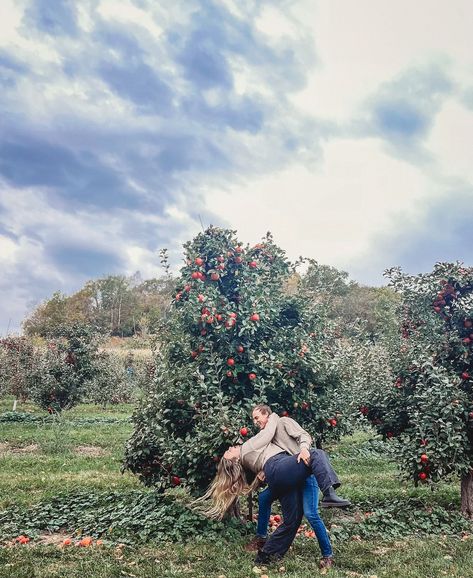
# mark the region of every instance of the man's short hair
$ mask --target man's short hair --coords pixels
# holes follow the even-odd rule
[[[268,405],[264,404],[259,404],[255,406],[252,411],[256,411],[256,410],[266,415],[270,415],[272,412],[271,408]]]

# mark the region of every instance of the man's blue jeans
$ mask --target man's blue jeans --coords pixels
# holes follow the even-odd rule
[[[318,502],[319,496],[319,488],[314,476],[309,476],[304,483],[302,496],[303,500],[303,510],[306,518],[314,531],[320,547],[321,551],[323,557],[331,557],[333,553],[327,530],[319,514]],[[267,488],[258,494],[258,512],[257,535],[261,537],[266,538],[272,503],[274,499],[269,488]]]

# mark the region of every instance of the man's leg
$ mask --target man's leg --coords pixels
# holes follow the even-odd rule
[[[303,513],[302,508],[302,500],[300,490],[293,490],[280,497],[283,520],[281,524],[266,542],[256,557],[255,562],[262,564],[270,562],[272,558],[281,558],[287,551],[291,545],[296,535],[302,520]]]
[[[327,530],[319,514],[318,507],[318,503],[319,489],[315,479],[313,476],[309,476],[305,482],[303,490],[303,512],[305,516],[315,533],[323,558],[331,558],[333,554],[332,548]]]
[[[340,487],[340,482],[336,473],[331,465],[327,455],[323,450],[315,449],[310,451],[311,457],[310,466],[319,487],[322,492],[324,497],[321,503],[321,507],[346,507],[352,505],[349,501],[339,497],[336,493],[334,489]]]

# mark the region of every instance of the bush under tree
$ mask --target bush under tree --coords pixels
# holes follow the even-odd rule
[[[250,247],[238,242],[233,231],[211,227],[185,245],[185,264],[177,281],[175,293],[168,316],[161,326],[155,364],[156,378],[133,416],[134,432],[127,445],[124,466],[138,475],[144,483],[162,488],[185,481],[194,492],[206,487],[212,477],[224,449],[256,433],[251,423],[251,409],[256,403],[265,402],[281,415],[290,415],[313,433],[320,440],[336,436],[343,430],[342,408],[337,406],[337,398],[331,394],[339,385],[331,370],[326,340],[324,308],[316,304],[303,292],[285,289],[295,271],[269,233],[262,242]]]
[[[466,268],[459,264],[438,263],[431,273],[414,276],[404,275],[398,268],[388,272],[393,287],[401,296],[401,331],[396,350],[391,351],[394,376],[391,384],[374,392],[363,408],[363,413],[386,439],[391,439],[405,477],[417,484],[432,484],[448,476],[456,476],[461,479],[462,513],[473,519],[473,268]]]

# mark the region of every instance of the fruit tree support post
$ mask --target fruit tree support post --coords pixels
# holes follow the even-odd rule
[[[251,522],[253,521],[253,492],[250,492],[248,496],[248,513],[247,520]]]
[[[469,519],[473,519],[473,470],[470,470],[469,474],[463,475],[461,482],[461,510],[464,515]]]

